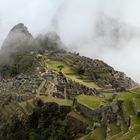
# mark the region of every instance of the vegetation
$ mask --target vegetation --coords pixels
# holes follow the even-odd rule
[[[20,56],[18,57],[15,63],[15,65],[13,71],[15,73],[22,73],[31,74],[33,71],[33,67],[36,61],[36,57],[32,55],[26,54],[28,55]]]
[[[64,67],[63,65],[59,65],[58,68],[60,72],[61,72]]]
[[[98,108],[101,104],[104,99],[101,98],[97,96],[91,96],[81,95],[77,97],[77,100],[79,103],[89,107],[90,108],[94,110]]]
[[[91,132],[87,135],[80,140],[105,140],[106,138],[106,128],[104,127],[100,128],[97,128],[93,131]]]
[[[75,111],[72,111],[67,115],[71,116],[77,120],[78,120],[84,123],[85,124],[89,124],[90,126],[91,121],[90,123],[89,119],[83,116],[82,115]]]
[[[140,112],[140,98],[133,98],[132,100],[133,106],[135,109],[135,111]]]
[[[58,66],[63,66],[62,72],[66,75],[65,76],[73,80],[74,81],[79,82],[79,83],[84,85],[90,88],[94,88],[98,89],[100,88],[95,82],[91,81],[89,77],[85,76],[81,76],[83,77],[82,79],[80,75],[79,77],[79,73],[78,75],[76,72],[72,67],[61,61],[51,60],[47,61],[46,59],[46,64],[53,69],[58,71]]]
[[[85,74],[85,70],[81,67],[77,70],[77,73],[80,75],[84,75]]]
[[[110,130],[109,133],[109,137],[110,137],[117,134],[121,132],[121,131],[120,127],[116,125],[116,122],[108,125],[108,129]]]
[[[46,59],[46,64],[48,65],[53,69],[54,69],[58,71],[58,67],[61,66],[63,66],[63,71],[62,72],[66,74],[70,73],[74,73],[73,69],[69,66],[67,65],[63,62],[62,61],[50,60],[49,59],[48,63]]]
[[[5,65],[1,65],[0,70],[0,72],[2,77],[7,77],[14,76],[21,73],[30,74],[34,71],[34,66],[36,62],[36,57],[32,55],[28,54],[24,55],[16,56],[16,57],[13,62],[13,63]]]
[[[48,139],[59,140],[73,140],[76,135],[75,131],[72,126],[67,125],[66,115],[68,114],[67,110],[59,110],[59,105],[55,103],[48,103],[46,104],[40,104],[36,107],[31,115],[25,120],[20,118],[16,116],[13,117],[11,122],[8,123],[3,126],[2,130],[1,139],[8,140],[32,140],[44,140]]]
[[[134,137],[139,137],[140,127],[140,118],[136,115],[135,110],[139,110],[140,106],[139,102],[140,98],[140,89],[138,88],[131,91],[123,92],[119,92],[115,93],[115,97],[114,99],[112,93],[105,93],[101,96],[93,96],[83,95],[76,96],[77,102],[85,106],[95,113],[97,109],[106,106],[105,111],[109,112],[102,112],[102,108],[100,114],[99,111],[93,120],[87,117],[81,109],[77,107],[73,106],[73,101],[60,99],[54,97],[44,96],[36,96],[35,100],[30,100],[23,102],[15,104],[9,103],[2,108],[0,117],[5,117],[5,120],[9,120],[0,128],[1,135],[0,139],[9,140],[19,140],[17,139],[26,140],[53,140],[70,140],[77,139],[84,134],[79,134],[79,130],[76,130],[78,122],[77,124],[76,122],[74,128],[69,121],[69,116],[76,121],[81,123],[87,128],[84,139],[86,140],[90,139],[103,140],[107,139],[110,140],[116,140],[119,138],[123,140],[130,140]],[[92,78],[98,80],[102,79],[106,80],[110,77],[110,73],[114,70],[111,67],[109,70],[106,68],[102,70],[98,67],[92,71],[94,72],[89,74],[85,67],[72,65],[69,64],[63,61],[50,60],[44,57],[40,60],[52,69],[62,73],[68,78],[79,83],[84,85],[90,88],[100,88],[96,83],[91,80]],[[28,74],[32,74],[37,63],[35,55],[27,54],[25,55],[17,56],[13,64],[1,67],[1,71],[4,77],[10,76],[14,76],[20,73]],[[118,105],[119,101],[122,101],[121,108],[119,105],[119,111],[113,116],[113,112],[108,111],[108,106],[112,108],[112,104],[116,103]],[[120,85],[119,81],[112,84],[116,88]],[[119,126],[117,123],[117,117],[121,117]],[[110,122],[103,124],[101,123],[108,119]],[[130,118],[130,121],[128,125],[127,119]],[[134,107],[132,103],[136,104]],[[122,112],[124,108],[125,112]],[[116,118],[111,118],[112,116]],[[73,108],[73,111],[70,110]],[[128,116],[128,118],[124,117]],[[113,119],[110,121],[109,119]],[[12,118],[9,117],[13,116]],[[17,111],[15,115],[14,114]]]
[[[72,106],[72,101],[71,100],[63,99],[56,98],[47,96],[40,96],[37,98],[41,99],[44,103],[50,102],[54,102],[60,105],[60,106],[63,105],[68,106]]]

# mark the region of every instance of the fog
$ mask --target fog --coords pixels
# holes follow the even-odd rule
[[[69,50],[78,52],[82,55],[94,58],[98,58],[103,60],[118,70],[123,71],[129,76],[140,83],[140,54],[139,56],[140,48],[140,0],[76,0],[21,0],[23,1],[15,0],[6,0],[4,1],[0,0],[0,45],[5,40],[10,29],[15,25],[20,22],[24,23],[28,28],[35,38],[39,34],[44,34],[50,31],[55,31],[60,36],[62,40]]]

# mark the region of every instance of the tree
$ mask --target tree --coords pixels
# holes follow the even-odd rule
[[[64,67],[63,65],[60,65],[56,68],[58,68],[60,72],[61,72]]]

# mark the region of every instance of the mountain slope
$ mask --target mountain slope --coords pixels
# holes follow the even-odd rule
[[[19,138],[25,140],[40,139],[38,140],[51,139],[75,140],[77,139],[86,140],[90,139],[103,140],[108,139],[110,140],[117,139],[121,136],[122,139],[131,139],[139,136],[139,127],[140,123],[139,112],[139,94],[140,90],[137,83],[135,83],[132,79],[127,77],[124,73],[115,70],[110,66],[101,60],[91,59],[75,53],[68,52],[60,48],[61,42],[60,38],[54,33],[34,39],[27,29],[23,24],[17,24],[10,32],[2,48],[0,57],[2,57],[4,61],[0,66],[0,73],[1,77],[0,86],[0,138],[7,140],[19,140]],[[12,58],[12,63],[6,63],[4,56],[6,59],[8,54],[8,59]],[[35,44],[38,45],[37,48],[31,47]],[[22,48],[24,51],[20,52]],[[16,37],[18,34],[18,40]]]

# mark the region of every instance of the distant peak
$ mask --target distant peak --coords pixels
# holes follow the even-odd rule
[[[33,37],[32,36],[30,32],[29,32],[27,27],[22,23],[19,23],[13,27],[10,32],[10,33],[13,32],[11,33],[19,32],[25,34],[27,36]]]

